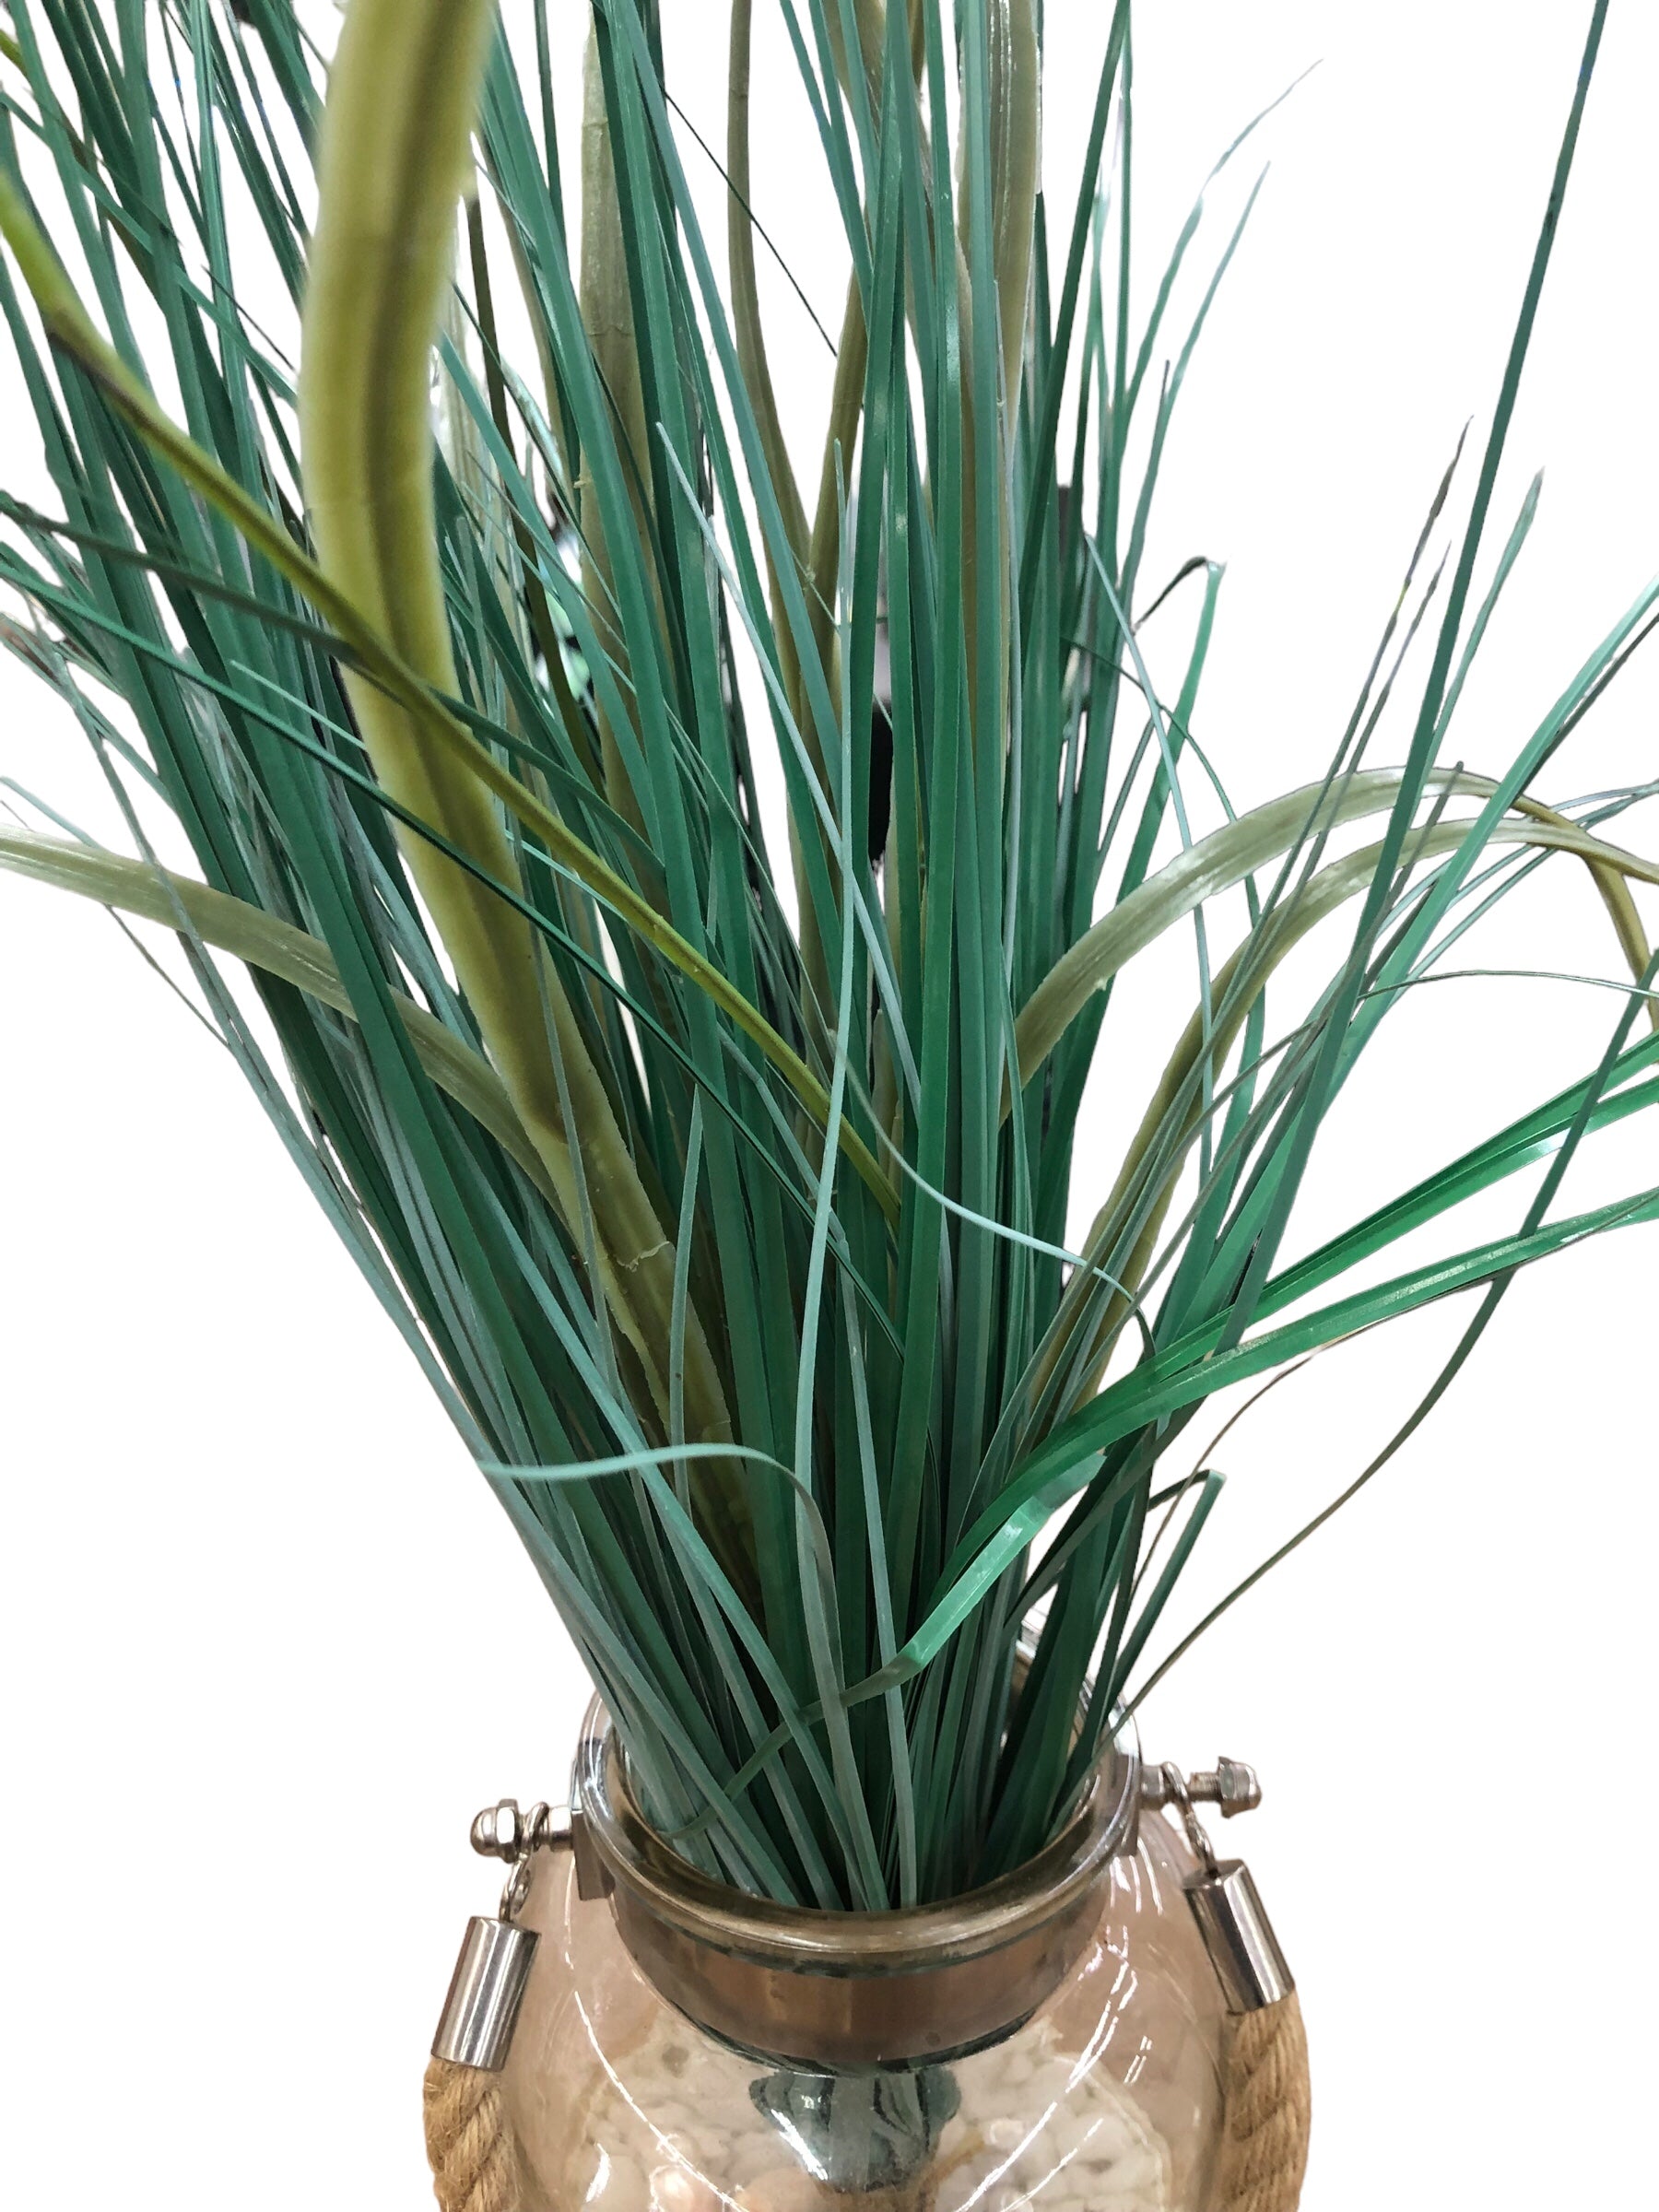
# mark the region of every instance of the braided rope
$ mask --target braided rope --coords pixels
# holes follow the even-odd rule
[[[1298,1997],[1293,1990],[1277,2004],[1236,2017],[1230,2024],[1224,2064],[1223,2141],[1214,2200],[1216,2212],[1296,2212],[1305,2170],[1311,2124],[1311,2093],[1306,2037]]]
[[[1232,2020],[1225,2056],[1223,2139],[1213,2212],[1296,2212],[1305,2169],[1311,2121],[1311,2099],[1306,2037],[1295,1991],[1279,2002]],[[493,2077],[476,2069],[433,2058],[427,2069],[423,2099],[428,2154],[441,2212],[520,2212],[522,2198],[518,2154]]]
[[[520,2212],[522,2197],[518,2154],[493,2076],[478,2069],[434,2058],[429,2064],[424,2080],[423,2105],[427,2148],[440,2212]]]

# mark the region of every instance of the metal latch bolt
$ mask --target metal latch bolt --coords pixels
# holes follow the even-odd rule
[[[511,1798],[479,1813],[472,1824],[471,1841],[478,1854],[505,1860],[510,1869],[496,1917],[474,1916],[469,1923],[431,2049],[435,2058],[486,2071],[498,2071],[505,2065],[539,1938],[518,1922],[530,1887],[530,1857],[538,1849],[568,1848],[571,1841],[571,1824],[563,1813],[539,1802],[524,1814]]]
[[[1185,1884],[1186,1893],[1230,2012],[1237,2014],[1265,2008],[1288,1995],[1295,1984],[1248,1868],[1241,1859],[1218,1861],[1194,1806],[1199,1802],[1218,1805],[1224,1818],[1259,1806],[1262,1793],[1254,1771],[1243,1762],[1220,1758],[1215,1770],[1183,1778],[1172,1763],[1143,1769],[1142,1805],[1154,1809],[1174,1808],[1200,1866]]]
[[[1190,1803],[1215,1805],[1226,1818],[1258,1808],[1262,1801],[1261,1786],[1254,1769],[1244,1761],[1218,1757],[1215,1769],[1194,1771],[1180,1785]],[[1143,1768],[1141,1800],[1144,1806],[1156,1809],[1176,1802],[1167,1778],[1172,1770],[1162,1765]]]

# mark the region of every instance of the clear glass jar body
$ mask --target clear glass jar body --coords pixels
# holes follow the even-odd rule
[[[1161,1818],[1148,1815],[1100,1865],[1088,1891],[1085,1929],[1062,1976],[1026,2019],[978,2048],[938,2064],[821,2072],[747,2053],[699,2025],[661,1995],[621,1938],[613,1899],[582,1900],[571,1853],[539,1854],[523,1917],[542,1937],[500,2091],[524,2168],[525,2212],[1012,2212],[1030,2205],[1042,2212],[1204,2212],[1220,2136],[1223,2001],[1182,1885],[1193,1868],[1183,1842]]]

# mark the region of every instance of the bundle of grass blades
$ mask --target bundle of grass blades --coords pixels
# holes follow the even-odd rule
[[[330,62],[285,0],[10,0],[0,186],[0,301],[33,406],[56,510],[5,505],[6,641],[63,698],[122,803],[132,850],[98,846],[43,811],[0,831],[3,865],[176,932],[199,997],[500,1495],[618,1724],[653,1815],[707,1868],[773,1898],[868,1910],[955,1894],[1027,1859],[1066,1816],[1109,1724],[1160,1671],[1159,1624],[1220,1488],[1164,1467],[1206,1399],[1397,1313],[1472,1293],[1457,1348],[1389,1455],[1462,1363],[1520,1266],[1659,1208],[1659,1188],[1574,1217],[1554,1202],[1578,1147],[1659,1098],[1650,954],[1631,888],[1659,875],[1605,834],[1635,791],[1553,810],[1534,788],[1655,619],[1656,586],[1618,618],[1510,762],[1464,766],[1453,721],[1471,660],[1533,518],[1489,512],[1606,8],[1599,0],[1512,351],[1482,450],[1442,488],[1324,778],[1235,819],[1195,729],[1220,573],[1190,563],[1157,632],[1190,641],[1155,677],[1137,628],[1161,593],[1141,571],[1149,505],[1188,364],[1238,232],[1194,278],[1196,214],[1132,321],[1130,8],[1107,20],[1084,171],[1062,203],[1040,192],[1037,0],[780,0],[852,263],[817,476],[786,450],[759,319],[747,136],[751,0],[732,0],[726,289],[703,231],[650,0],[601,0],[592,17],[579,177],[561,167],[544,5],[505,32],[481,0],[352,0]],[[1601,1057],[1536,1108],[1293,1265],[1280,1257],[1329,1111],[1390,1013],[1474,923],[1546,868],[1604,902],[1628,977]],[[1169,1063],[1116,1036],[1110,1080],[1146,1111],[1104,1206],[1082,1225],[1068,1206],[1080,1113],[1121,971],[1172,931],[1195,947],[1190,1020]],[[1504,1236],[1460,1243],[1454,1209],[1539,1162]],[[1323,984],[1281,1006],[1279,967],[1307,939],[1327,947]],[[1390,1273],[1392,1245],[1447,1218],[1440,1257]],[[171,813],[197,873],[165,869],[146,827]]]

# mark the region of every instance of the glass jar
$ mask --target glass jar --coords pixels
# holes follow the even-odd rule
[[[874,1915],[778,1906],[714,1883],[667,1847],[640,1815],[609,1724],[595,1707],[577,1759],[577,1852],[536,1853],[522,1921],[541,1937],[500,2094],[524,2167],[524,2212],[1202,2212],[1220,2137],[1223,2000],[1182,1885],[1194,1865],[1182,1839],[1158,1815],[1139,1816],[1139,1758],[1130,1736],[1110,1747],[1069,1828],[1022,1870],[945,1905]]]

